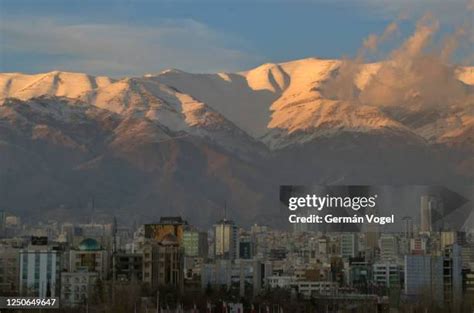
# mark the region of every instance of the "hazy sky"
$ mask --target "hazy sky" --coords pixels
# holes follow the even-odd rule
[[[95,1],[0,0],[0,72],[41,72],[55,70],[76,71],[116,76],[129,75],[140,75],[169,68],[175,68],[195,72],[234,71],[247,69],[266,62],[277,62],[308,57],[336,58],[354,55],[364,39],[371,33],[380,33],[392,20],[402,20],[400,29],[393,40],[394,46],[411,32],[417,19],[429,10],[440,19],[443,31],[451,31],[454,23],[462,18],[472,18],[472,11],[466,11],[466,0],[386,0],[240,1],[160,1],[156,0],[142,1]]]

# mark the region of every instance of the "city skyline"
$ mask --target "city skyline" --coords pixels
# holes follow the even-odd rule
[[[8,295],[37,296],[57,299],[62,312],[82,308],[99,308],[105,303],[111,308],[133,309],[143,313],[152,308],[164,312],[179,312],[183,309],[192,312],[225,312],[240,307],[241,312],[250,312],[259,306],[273,313],[292,312],[303,303],[308,306],[306,312],[314,312],[326,306],[343,309],[351,307],[376,312],[389,312],[389,308],[404,310],[417,308],[423,300],[423,307],[436,311],[448,309],[463,313],[472,304],[468,299],[474,292],[474,275],[471,270],[474,259],[473,233],[453,231],[425,232],[416,224],[414,233],[324,233],[305,230],[281,231],[262,225],[243,228],[227,220],[217,220],[212,231],[204,232],[179,216],[165,216],[158,223],[142,225],[137,228],[113,223],[81,224],[49,222],[42,225],[13,224],[10,218],[0,246],[0,291]],[[124,303],[104,296],[110,292],[120,293],[123,287],[130,293]],[[142,286],[142,300],[133,295],[136,286]],[[227,253],[222,253],[222,240],[231,244]],[[186,294],[200,295],[198,301],[187,299]],[[230,226],[234,231],[225,232],[223,226]],[[271,298],[278,294],[287,300]],[[108,283],[117,287],[103,289]],[[293,296],[293,292],[298,295],[297,302]],[[424,204],[420,203],[421,215]],[[222,295],[218,290],[227,290]]]

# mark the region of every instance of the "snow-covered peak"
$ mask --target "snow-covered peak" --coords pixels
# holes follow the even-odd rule
[[[49,73],[38,74],[0,73],[0,99],[10,97],[20,98],[24,100],[45,95],[54,96],[62,96],[72,98],[76,98],[85,92],[111,84],[113,79],[103,76],[93,76],[81,73],[62,72],[58,71],[47,72]]]
[[[367,132],[390,128],[413,132],[427,140],[435,142],[448,137],[447,133],[452,132],[457,125],[468,125],[458,122],[457,108],[447,107],[445,111],[436,113],[441,119],[434,118],[421,126],[410,122],[411,118],[425,111],[413,112],[412,108],[401,103],[395,108],[377,108],[360,102],[356,99],[337,99],[324,91],[325,84],[339,74],[344,61],[327,59],[308,58],[281,63],[267,63],[250,70],[236,73],[195,74],[172,69],[141,77],[116,80],[105,77],[96,77],[81,73],[55,72],[32,75],[13,73],[0,74],[0,100],[9,97],[25,99],[46,95],[77,98],[87,103],[119,114],[147,118],[155,121],[173,131],[183,131],[202,136],[218,138],[217,132],[232,133],[234,137],[250,135],[255,140],[263,140],[268,146],[279,147],[273,135],[276,131],[287,145],[289,137],[296,144],[299,140],[295,133],[305,132],[304,141],[314,137],[335,134],[340,131]],[[383,63],[355,64],[350,84],[356,93],[363,93],[367,86],[373,85]],[[457,68],[456,73],[462,88],[474,85],[474,71],[471,67]],[[466,110],[463,114],[464,121],[473,114]],[[412,102],[416,102],[417,93],[413,91]],[[462,103],[466,108],[470,104]],[[271,137],[271,142],[266,141]]]
[[[81,96],[83,100],[97,107],[118,113],[122,115],[143,118],[153,121],[175,133],[186,133],[190,135],[201,137],[211,141],[220,146],[234,151],[247,150],[249,145],[257,145],[256,141],[218,112],[203,102],[198,100],[187,93],[183,93],[150,77],[146,78],[129,78],[117,81],[104,87],[86,93]]]

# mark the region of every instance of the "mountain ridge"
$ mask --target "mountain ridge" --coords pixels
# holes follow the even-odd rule
[[[392,128],[400,126],[400,131],[408,129],[423,138],[434,141],[449,138],[448,134],[439,134],[427,127],[418,129],[405,125],[386,112],[377,112],[377,109],[364,107],[357,103],[352,104],[353,110],[347,109],[352,105],[345,101],[336,102],[324,96],[320,90],[324,84],[341,66],[341,60],[329,60],[309,58],[276,64],[268,63],[247,71],[234,73],[194,74],[176,70],[167,70],[155,75],[149,74],[141,77],[113,79],[101,76],[95,77],[84,74],[53,71],[49,73],[33,75],[7,74],[0,74],[0,87],[2,98],[13,97],[25,100],[42,95],[51,95],[78,98],[90,104],[116,112],[126,112],[130,105],[136,111],[141,111],[167,123],[173,123],[172,128],[187,128],[188,124],[199,124],[200,119],[186,120],[186,111],[180,108],[185,117],[178,118],[169,112],[178,110],[175,105],[192,104],[207,112],[204,116],[218,118],[232,123],[239,129],[272,149],[291,144],[288,140],[278,143],[264,140],[274,137],[271,132],[291,134],[298,130],[316,129],[314,135],[328,135],[342,128],[349,131],[370,131],[390,124]],[[363,64],[355,77],[354,84],[362,91],[381,66],[381,63]],[[458,67],[455,72],[460,82],[470,88],[474,83],[474,70],[470,67]],[[463,122],[453,125],[452,121],[434,122],[432,129],[442,124],[449,128],[445,133],[452,133],[455,127],[463,127]],[[468,125],[473,113],[469,106],[465,117],[458,117]],[[329,131],[323,131],[326,126],[330,127]],[[336,122],[337,113],[341,115]]]
[[[245,224],[261,221],[278,224],[281,220],[278,199],[279,185],[342,184],[472,184],[474,163],[474,110],[472,91],[474,80],[473,67],[448,69],[455,74],[454,88],[463,92],[455,101],[432,106],[424,104],[423,94],[410,89],[403,101],[395,105],[364,102],[366,88],[377,88],[376,75],[386,65],[379,63],[357,65],[345,90],[347,98],[333,97],[331,85],[344,71],[343,61],[312,58],[277,64],[268,63],[247,71],[233,73],[195,74],[174,70],[137,77],[117,79],[56,71],[38,75],[0,74],[0,186],[1,205],[37,217],[40,210],[46,216],[60,206],[72,216],[84,215],[87,199],[93,198],[106,214],[115,214],[121,206],[121,213],[146,217],[181,212],[203,226],[218,217],[225,202],[229,203],[229,215]]]

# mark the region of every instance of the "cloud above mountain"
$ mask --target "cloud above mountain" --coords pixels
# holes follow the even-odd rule
[[[0,24],[0,33],[2,33],[2,54],[34,54],[37,71],[56,69],[70,71],[88,72],[92,74],[108,74],[114,76],[127,76],[159,71],[165,68],[176,67],[189,71],[200,72],[230,71],[240,69],[250,63],[261,62],[260,58],[249,50],[241,48],[251,46],[238,36],[214,30],[203,23],[190,19],[161,20],[156,26],[129,25],[125,23],[83,23],[69,24],[52,18],[30,19],[24,18],[20,21],[15,19],[4,19]]]
[[[412,107],[427,108],[441,107],[458,103],[472,103],[472,89],[467,87],[458,80],[457,73],[458,67],[452,57],[459,49],[471,50],[472,38],[473,33],[468,21],[460,20],[452,32],[443,34],[441,38],[436,41],[436,36],[440,30],[440,20],[428,12],[419,20],[413,33],[398,47],[391,51],[385,61],[380,63],[379,67],[370,80],[362,89],[356,86],[357,77],[365,61],[366,55],[377,51],[379,44],[388,38],[399,29],[396,22],[391,23],[381,35],[372,34],[363,43],[356,58],[344,60],[336,75],[327,81],[323,89],[324,94],[333,99],[354,101],[364,104],[379,106],[397,106],[401,104]]]

